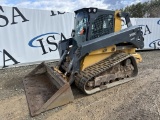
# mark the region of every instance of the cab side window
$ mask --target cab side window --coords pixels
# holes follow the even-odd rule
[[[94,39],[107,34],[114,32],[113,21],[114,23],[113,15],[103,14],[105,15],[102,15],[98,16],[92,24],[91,33],[91,38],[89,39]]]

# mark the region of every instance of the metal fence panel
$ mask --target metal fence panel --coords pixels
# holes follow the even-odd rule
[[[20,65],[26,63],[31,63],[39,61],[44,61],[48,60],[59,59],[59,54],[57,50],[57,45],[58,41],[61,39],[62,33],[68,39],[71,35],[71,30],[73,29],[74,23],[74,13],[66,13],[57,11],[41,10],[27,9],[12,7],[8,7],[0,6],[0,68],[15,64]]]

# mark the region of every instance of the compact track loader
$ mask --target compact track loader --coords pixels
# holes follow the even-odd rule
[[[23,81],[25,87],[26,95],[30,111],[32,116],[34,116],[40,113],[53,108],[66,104],[74,100],[74,97],[70,85],[73,83],[86,94],[93,94],[102,90],[133,80],[138,73],[137,63],[141,62],[142,60],[141,56],[135,52],[136,48],[144,48],[144,43],[143,34],[139,26],[132,26],[128,13],[117,11],[113,11],[105,10],[94,8],[85,8],[75,11],[75,26],[72,32],[72,38],[66,39],[59,42],[59,47],[60,59],[56,67],[51,67],[47,66],[44,62],[34,69],[31,73],[27,75]],[[127,28],[122,30],[121,29],[122,18],[124,18]]]

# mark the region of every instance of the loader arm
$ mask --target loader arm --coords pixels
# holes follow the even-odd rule
[[[73,75],[80,72],[81,61],[86,55],[95,50],[99,50],[98,49],[114,45],[121,43],[128,43],[134,47],[135,48],[143,48],[144,46],[142,33],[140,29],[140,27],[136,26],[132,26],[118,32],[112,33],[108,35],[103,36],[89,41],[84,42],[80,45],[76,43],[77,42],[73,39],[70,39],[63,42],[63,40],[60,44],[59,42],[59,46],[61,46],[61,49],[64,44],[68,45],[70,43],[75,43],[70,45],[73,45],[73,47],[71,51],[74,51],[74,53],[70,54],[70,58],[72,58],[72,59],[70,63],[67,71],[68,73],[71,72],[71,68],[74,73],[71,74]],[[69,81],[73,81],[69,83],[71,83],[74,81],[72,80]],[[62,59],[64,58],[60,58]],[[59,60],[61,61],[63,60]],[[72,41],[74,42],[71,42]]]

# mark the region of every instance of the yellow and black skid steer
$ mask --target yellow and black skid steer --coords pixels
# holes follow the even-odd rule
[[[137,63],[141,62],[142,60],[141,56],[136,52],[136,48],[141,49],[144,47],[144,41],[143,34],[139,26],[132,26],[128,13],[117,11],[104,10],[95,8],[84,8],[79,10],[75,11],[75,26],[73,31],[72,29],[72,38],[66,39],[59,42],[58,48],[60,56],[60,59],[56,67],[47,66],[44,62],[42,63],[30,73],[23,80],[26,93],[26,96],[31,115],[34,116],[39,114],[45,111],[68,103],[74,100],[74,97],[70,85],[73,83],[86,94],[93,94],[102,90],[131,81],[138,73]],[[124,18],[127,26],[127,28],[122,30],[121,27],[122,18]]]

